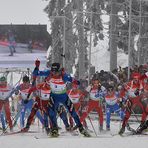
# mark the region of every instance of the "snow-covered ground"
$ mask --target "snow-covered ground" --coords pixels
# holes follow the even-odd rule
[[[13,77],[10,72],[8,76],[8,82],[13,84],[14,85],[20,80],[21,76],[20,70],[26,71],[27,73],[27,68],[29,68],[31,70],[35,67],[34,62],[37,58],[38,59],[41,61],[41,69],[45,69],[46,67],[46,58],[47,54],[46,51],[42,50],[33,49],[33,51],[31,54],[30,51],[26,48],[21,46],[23,45],[17,44],[16,51],[13,56],[9,56],[10,52],[8,47],[0,45],[0,72],[0,76],[4,74],[1,72],[6,70],[11,71],[15,71],[17,72],[13,72]]]
[[[111,133],[114,134],[118,133],[120,125],[120,123],[118,122],[111,122],[111,132],[105,133],[107,132],[102,133],[98,132],[98,123],[96,120],[92,120],[93,124],[97,133],[98,137],[95,136],[94,132],[91,132],[92,137],[91,138],[87,138],[80,135],[75,136],[69,133],[63,133],[61,131],[65,131],[63,125],[59,120],[59,126],[63,128],[60,131],[61,133],[59,137],[57,138],[48,138],[46,134],[42,131],[41,126],[41,125],[38,126],[37,122],[31,127],[30,131],[37,131],[37,133],[30,133],[18,134],[12,135],[0,136],[0,146],[2,146],[2,148],[141,148],[146,148],[148,144],[148,137],[147,135],[137,136],[139,135],[130,136],[126,136],[122,137],[118,135],[112,136]],[[92,127],[89,121],[89,119],[87,122],[90,130],[91,129],[93,131]],[[136,127],[139,125],[135,123],[136,124],[132,124],[132,127]],[[124,133],[126,134],[129,132],[127,131]]]
[[[46,51],[39,50],[35,50],[34,48],[33,53],[30,53],[27,48],[23,48],[19,47],[16,48],[16,53],[14,53],[14,56],[9,56],[10,52],[8,47],[4,46],[0,46],[0,68],[10,68],[14,67],[25,68],[33,68],[34,66],[34,62],[37,58],[40,59],[41,63],[41,67],[46,67]]]

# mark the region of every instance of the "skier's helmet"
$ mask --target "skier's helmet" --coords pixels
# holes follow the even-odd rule
[[[60,63],[52,63],[51,70],[53,72],[58,72],[60,69]]]
[[[24,76],[23,77],[23,82],[29,82],[30,81],[28,76],[26,75]]]

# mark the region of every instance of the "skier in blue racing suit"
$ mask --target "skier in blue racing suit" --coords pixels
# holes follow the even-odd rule
[[[60,104],[63,104],[68,111],[70,113],[74,120],[76,124],[79,129],[80,133],[84,135],[85,136],[89,136],[86,130],[85,131],[80,121],[79,117],[75,111],[75,110],[71,101],[68,96],[66,92],[67,92],[66,87],[66,83],[69,82],[77,81],[68,74],[65,73],[64,70],[61,70],[60,65],[59,63],[53,63],[51,67],[51,70],[39,71],[39,66],[40,62],[35,62],[36,66],[33,72],[33,75],[34,77],[39,76],[46,76],[46,82],[50,85],[51,91],[50,99],[49,103],[50,105],[49,112],[50,116],[49,114],[51,120],[52,126],[51,133],[50,131],[51,136],[58,136],[58,128],[57,124],[56,111]]]

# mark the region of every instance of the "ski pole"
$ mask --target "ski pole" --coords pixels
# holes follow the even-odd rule
[[[1,137],[3,135],[8,128],[9,127],[9,123],[5,129],[5,131],[3,131],[0,135]],[[16,119],[16,115],[17,116],[16,114],[12,120],[13,123]]]
[[[88,118],[90,122],[94,132],[97,138],[97,134],[92,122],[90,116],[88,114]]]
[[[131,109],[127,106],[128,111],[132,112],[138,123],[139,122],[140,123],[139,119],[138,118],[132,108]]]
[[[137,116],[133,110],[132,108],[131,110],[132,112],[138,123],[139,122],[140,124],[140,122]]]

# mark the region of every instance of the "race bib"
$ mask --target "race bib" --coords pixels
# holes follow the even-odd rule
[[[62,94],[66,93],[66,85],[63,81],[62,79],[51,79],[50,84],[51,92],[57,94]]]
[[[11,91],[10,89],[4,88],[5,89],[1,89],[0,92],[0,100],[4,100],[9,99],[6,97],[8,97]]]
[[[73,104],[79,103],[80,102],[79,97],[79,95],[69,95],[69,97]]]
[[[48,91],[41,90],[41,100],[49,100],[50,94],[50,92]]]
[[[21,90],[20,92],[20,96],[22,100],[26,100],[28,95],[28,91],[30,90],[26,89],[25,90]]]
[[[97,90],[91,90],[90,93],[90,99],[95,101],[99,101],[101,99],[95,94],[97,94]]]
[[[107,98],[106,96],[105,100],[108,105],[115,105],[117,102],[117,98],[113,97],[111,98]]]

